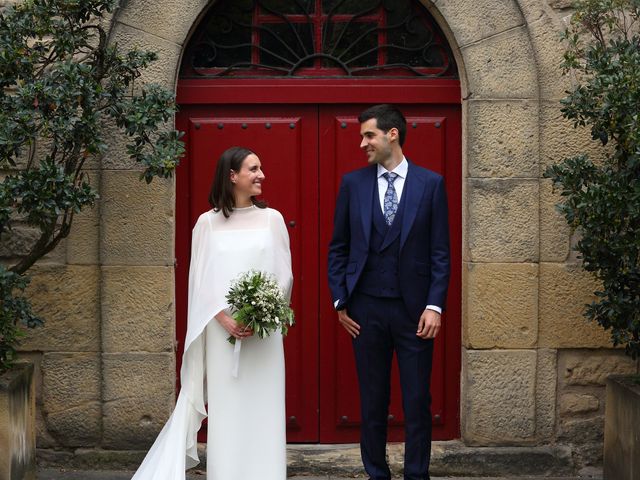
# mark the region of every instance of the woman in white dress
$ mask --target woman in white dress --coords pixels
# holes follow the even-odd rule
[[[218,163],[209,198],[212,209],[200,216],[193,230],[189,283],[188,324],[181,373],[181,390],[173,413],[135,474],[133,480],[185,480],[185,470],[198,464],[196,436],[202,421],[208,415],[207,480],[286,480],[285,394],[285,376],[282,337],[279,331],[262,340],[253,336],[253,332],[238,325],[231,316],[225,297],[233,280],[248,270],[266,271],[274,275],[287,299],[291,294],[292,280],[289,239],[282,215],[257,199],[264,178],[259,158],[247,148],[233,147],[223,153]],[[238,374],[234,377],[234,347],[226,340],[231,334],[241,346]]]

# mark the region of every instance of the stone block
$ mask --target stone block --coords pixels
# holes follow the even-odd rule
[[[463,269],[463,281],[467,292],[464,304],[464,345],[468,348],[478,349],[493,348],[527,348],[535,346],[537,339],[538,307],[538,268],[536,264],[496,264],[466,263]]]
[[[103,265],[174,265],[174,184],[172,180],[154,179],[150,185],[139,179],[139,173],[128,171],[104,171],[102,180],[101,255]]]
[[[18,224],[13,227],[11,231],[4,234],[0,243],[0,258],[9,258],[11,259],[27,255],[30,249],[36,242],[40,235],[40,231],[33,227]]]
[[[559,163],[563,160],[583,153],[587,154],[595,161],[602,159],[606,151],[599,142],[591,139],[590,129],[585,127],[574,128],[572,122],[563,118],[560,110],[561,106],[558,101],[548,102],[541,102],[540,111],[540,150],[541,174],[545,171],[548,166]]]
[[[127,145],[131,143],[131,138],[123,133],[112,120],[104,120],[103,127],[108,148],[102,158],[102,168],[106,170],[134,170],[140,172],[144,171],[144,166],[131,158],[127,150]],[[174,120],[158,125],[158,133],[175,130]]]
[[[108,353],[103,355],[103,384],[104,408],[103,427],[104,431],[103,447],[113,449],[149,448],[170,415],[174,406],[176,373],[174,353],[130,353],[116,354]]]
[[[503,2],[497,2],[490,0],[439,0],[435,2],[435,7],[446,20],[454,35],[459,46],[463,47],[467,45],[509,30],[524,24],[524,20],[515,1]],[[481,23],[477,19],[482,19]]]
[[[130,470],[129,475],[139,467],[147,453],[147,450],[115,450],[96,448],[79,448],[72,450],[60,450],[38,449],[38,466],[44,478],[53,478],[60,475],[60,468],[67,472],[74,470],[83,471],[77,480],[87,480],[85,472],[91,472],[92,477],[98,476],[110,475],[112,471],[116,478],[127,478],[127,473],[122,470]],[[192,475],[188,474],[186,479],[192,480]],[[72,473],[63,473],[62,475],[75,475]],[[53,472],[49,469],[55,469]]]
[[[65,242],[67,264],[90,265],[96,265],[100,263],[99,253],[100,239],[100,212],[99,205],[100,199],[98,198],[95,205],[84,209],[79,213],[74,215],[73,221],[70,233]],[[89,182],[95,190],[99,192],[100,178],[100,174],[96,172],[89,173]]]
[[[626,375],[639,373],[637,363],[625,355],[623,351],[610,349],[594,350],[578,350],[567,349],[559,351],[558,371],[561,388],[580,386],[604,386],[609,375]]]
[[[142,172],[143,167],[129,157],[127,150],[127,145],[129,142],[129,137],[122,133],[115,123],[111,119],[106,119],[103,123],[103,128],[106,134],[105,136],[108,147],[102,159],[102,167],[106,170],[134,170]]]
[[[552,8],[561,10],[566,9],[572,8],[574,3],[574,0],[549,0],[549,4]]]
[[[588,418],[575,418],[561,419],[559,423],[559,429],[558,440],[563,443],[570,443],[573,448],[573,456],[578,464],[584,466],[596,465],[601,467],[603,459],[604,429],[604,417],[601,415]]]
[[[69,447],[98,445],[101,435],[101,384],[100,359],[98,353],[45,353],[42,364],[43,380],[43,411],[47,432],[61,445]]]
[[[565,92],[571,89],[570,77],[563,74],[561,66],[566,45],[561,40],[561,34],[564,28],[560,21],[545,15],[538,20],[528,24],[528,28],[535,56],[539,77],[541,99],[560,99],[566,96]]]
[[[540,260],[546,262],[564,262],[569,258],[571,245],[571,229],[567,223],[565,218],[557,209],[557,205],[563,200],[559,192],[554,190],[550,179],[542,179],[540,183]]]
[[[468,230],[467,228],[468,250],[467,260],[477,262],[536,262],[539,254],[539,220],[538,180],[521,179],[469,179],[467,185]]]
[[[498,445],[521,444],[535,439],[536,421],[535,415],[536,357],[536,350],[502,350],[480,351],[463,349],[462,406],[462,438],[467,445]]]
[[[593,293],[598,287],[597,283],[589,273],[582,270],[579,264],[540,263],[540,283],[539,287],[540,297],[539,342],[540,346],[555,348],[596,347],[606,347],[610,346],[609,334],[597,324],[586,319],[583,315],[585,305],[593,300]]]
[[[143,70],[138,85],[149,83],[159,84],[170,90],[174,91],[182,48],[179,44],[164,39],[153,33],[148,33],[118,21],[113,25],[113,39],[112,43],[116,43],[120,48],[129,50],[136,48],[157,53],[158,59]],[[173,25],[165,20],[166,27],[163,31],[170,30]],[[163,16],[165,12],[158,11]]]
[[[43,405],[46,413],[65,411],[69,408],[100,400],[100,359],[97,353],[45,353],[42,364],[43,384]]]
[[[526,26],[515,28],[462,48],[461,51],[466,69],[465,73],[468,80],[468,88],[473,99],[538,99],[538,82],[534,54]],[[484,22],[478,22],[476,17],[474,21],[476,25]]]
[[[57,440],[51,435],[48,429],[45,416],[41,405],[36,405],[36,442],[38,446],[38,449],[46,449],[59,447]]]
[[[534,22],[539,20],[545,13],[545,3],[539,0],[517,0],[516,4],[517,3],[527,24],[530,24]]]
[[[604,431],[604,416],[596,416],[598,417],[576,419],[572,418],[560,420],[559,429],[559,439],[576,444],[598,443],[602,447]]]
[[[599,411],[600,407],[600,401],[597,396],[590,394],[567,393],[560,396],[560,414],[563,416],[568,416],[577,415]]]
[[[50,252],[36,262],[36,265],[50,266],[57,265],[66,265],[66,249],[67,239],[62,239],[58,245]]]
[[[57,440],[58,446],[71,447],[84,447],[99,446],[101,438],[101,426],[102,406],[100,402],[96,401],[69,408],[63,411],[55,412],[47,414],[46,419],[47,433]]]
[[[538,134],[538,108],[536,102],[526,101],[469,101],[468,106],[467,117],[467,152],[469,177],[537,177],[539,169]]]
[[[450,441],[448,442],[433,442],[430,471],[434,478],[463,478],[467,480],[474,478],[511,478],[509,479],[536,477],[558,477],[572,474],[574,471],[570,448],[562,445],[528,446],[523,447],[519,446],[476,447],[464,445],[460,442]],[[475,477],[468,477],[471,473]]]
[[[99,314],[99,270],[97,266],[36,266],[31,270],[32,280],[27,290],[27,295],[31,300],[35,312],[45,320],[44,328],[28,329],[27,336],[22,343],[21,350],[30,351],[72,351],[81,352],[97,351],[100,347]]]
[[[158,1],[148,0],[129,0],[125,5],[118,19],[119,22],[135,27],[143,31],[180,45],[185,42],[190,30],[204,9],[210,3],[205,0],[162,0]]]
[[[536,391],[536,434],[538,441],[549,443],[553,439],[555,431],[556,413],[557,381],[557,351],[550,349],[538,349],[537,354]]]
[[[124,352],[128,351],[165,352],[173,352],[175,332],[174,317],[174,271],[172,267],[102,267],[102,328],[103,352]]]

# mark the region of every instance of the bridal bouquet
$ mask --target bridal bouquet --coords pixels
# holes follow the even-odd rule
[[[240,275],[232,284],[226,298],[231,308],[232,316],[239,324],[251,328],[260,339],[268,336],[274,331],[280,329],[283,335],[287,335],[288,327],[294,325],[294,317],[293,312],[283,295],[274,277],[264,272],[251,270]],[[227,340],[233,345],[236,341],[235,337],[229,336]]]

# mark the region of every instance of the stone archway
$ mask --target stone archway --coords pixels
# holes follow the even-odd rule
[[[552,115],[550,105],[559,95],[558,83],[546,77],[557,78],[555,36],[558,29],[542,3],[529,0],[518,1],[422,1],[440,22],[457,54],[463,91],[463,150],[465,191],[463,289],[463,316],[462,437],[470,444],[531,443],[551,436],[555,413],[555,351],[539,349],[539,305],[540,259],[553,260],[569,248],[565,235],[545,235],[558,227],[550,202],[540,196],[549,187],[540,180],[543,135],[559,136],[558,132],[546,132],[543,120]],[[128,325],[124,308],[115,309],[107,302],[102,302],[103,445],[113,448],[145,447],[154,437],[171,411],[173,398],[173,242],[173,183],[160,181],[147,190],[138,189],[138,173],[132,170],[121,147],[116,142],[103,162],[101,178],[101,254],[103,299],[128,287],[138,296],[151,293],[144,325]],[[192,27],[209,5],[204,1],[179,2],[168,0],[153,3],[134,0],[125,3],[114,17],[112,40],[128,47],[137,46],[157,51],[161,57],[144,78],[175,89],[181,54]],[[506,408],[514,413],[509,419],[501,418]],[[135,330],[144,334],[131,337]],[[147,205],[154,205],[150,216]]]

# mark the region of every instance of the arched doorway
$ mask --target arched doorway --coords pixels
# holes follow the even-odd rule
[[[263,192],[270,205],[282,212],[290,228],[295,279],[293,303],[298,323],[286,340],[288,441],[333,443],[354,442],[359,438],[358,392],[349,338],[337,324],[326,283],[326,256],[336,195],[342,173],[366,165],[363,153],[359,151],[358,113],[373,103],[398,103],[410,123],[405,152],[409,159],[444,175],[449,196],[452,251],[452,276],[444,329],[436,345],[432,383],[435,440],[459,437],[461,221],[461,136],[460,89],[455,63],[444,38],[431,16],[417,0],[385,1],[310,0],[297,2],[220,0],[208,11],[186,47],[177,91],[180,110],[176,120],[178,128],[186,132],[187,154],[177,173],[176,228],[176,284],[177,338],[182,341],[186,324],[186,297],[191,228],[200,214],[208,208],[207,197],[211,176],[220,153],[231,145],[246,145],[261,157],[268,178]],[[396,377],[389,417],[390,440],[402,440],[402,413]]]

